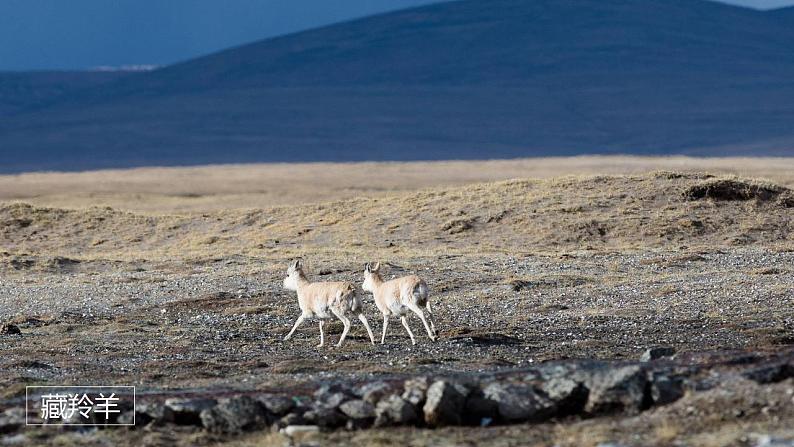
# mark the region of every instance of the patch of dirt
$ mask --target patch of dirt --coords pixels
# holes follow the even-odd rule
[[[518,345],[523,343],[521,339],[501,333],[495,332],[487,332],[476,330],[469,328],[462,328],[456,331],[443,332],[443,335],[454,341],[467,345],[489,346],[492,345]]]
[[[535,279],[513,279],[508,281],[508,286],[514,291],[520,291],[530,289],[545,288],[568,287],[577,287],[592,282],[593,278],[574,275],[558,275],[556,276],[542,277]]]
[[[71,273],[77,270],[82,261],[62,256],[48,257],[44,257],[20,255],[12,257],[5,262],[13,269],[22,271],[29,270],[62,273]]]
[[[794,193],[788,192],[787,194],[781,195],[780,199],[779,200],[780,205],[786,208],[794,208]]]
[[[703,262],[707,260],[705,257],[699,254],[686,254],[684,255],[673,256],[668,258],[658,258],[644,259],[640,261],[640,264],[645,265],[657,265],[667,267],[678,267],[685,266],[690,263]]]
[[[752,200],[767,201],[776,197],[787,189],[774,185],[767,185],[756,182],[736,179],[712,179],[689,187],[682,193],[687,200],[692,200],[709,199],[721,201],[741,201]]]
[[[456,234],[465,232],[474,228],[474,224],[477,219],[475,218],[468,218],[464,219],[454,219],[444,224],[440,229],[450,234]]]

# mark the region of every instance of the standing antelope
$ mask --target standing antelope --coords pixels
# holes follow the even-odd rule
[[[294,261],[287,270],[287,277],[283,280],[284,288],[297,292],[298,301],[301,313],[290,332],[283,340],[289,340],[293,334],[306,318],[315,317],[319,318],[320,338],[319,348],[324,345],[324,320],[331,318],[331,313],[343,322],[344,328],[336,347],[341,347],[352,324],[347,316],[351,311],[357,314],[359,319],[364,324],[373,345],[375,342],[374,336],[366,318],[362,312],[362,304],[361,299],[354,285],[349,282],[322,282],[312,283],[307,280],[300,261]]]
[[[362,287],[365,291],[373,293],[376,305],[383,315],[383,329],[381,343],[384,343],[390,316],[399,316],[414,345],[416,341],[407,321],[406,314],[409,309],[419,316],[431,340],[435,342],[437,338],[433,315],[428,298],[428,287],[424,280],[414,275],[394,279],[384,282],[379,274],[380,263],[373,265],[366,263],[364,273],[364,281]],[[424,306],[424,312],[420,306]]]

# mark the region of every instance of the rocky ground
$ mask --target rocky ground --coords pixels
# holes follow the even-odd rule
[[[378,239],[343,221],[302,233],[306,222],[285,220],[287,215],[327,219],[332,211],[312,206],[302,210],[272,209],[253,214],[141,217],[107,210],[59,211],[12,205],[2,209],[0,268],[0,444],[212,445],[221,442],[240,445],[328,444],[411,445],[595,445],[611,442],[627,445],[777,445],[794,437],[794,282],[787,189],[761,183],[659,174],[634,178],[600,178],[526,185],[511,183],[442,192],[428,191],[405,199],[396,216],[407,222],[414,204],[448,199],[447,211],[427,218],[428,226],[391,230],[393,247],[370,248],[355,241]],[[387,277],[417,272],[429,282],[441,339],[430,343],[416,317],[410,320],[419,342],[413,347],[398,321],[392,321],[386,344],[372,346],[357,321],[344,347],[332,348],[342,324],[327,324],[331,342],[319,350],[317,323],[306,323],[289,343],[282,340],[299,314],[294,294],[280,288],[286,267],[294,255],[304,256],[311,279],[361,281],[363,263],[376,257],[385,263]],[[136,429],[65,430],[20,428],[18,424],[26,385],[107,384],[136,385],[140,402]],[[563,232],[576,228],[575,239],[562,234],[538,243],[531,222],[550,235],[556,215]],[[382,325],[370,296],[365,297],[366,312],[377,335]],[[497,196],[496,207],[512,206],[504,216],[487,208],[470,208],[468,200],[483,204]],[[378,203],[355,201],[335,207],[381,212]],[[217,243],[191,245],[183,241],[208,238],[223,235]],[[640,221],[647,247],[630,227],[632,219]],[[585,191],[562,204],[555,194]],[[248,240],[259,234],[269,235],[259,249]],[[658,360],[638,362],[653,347]]]

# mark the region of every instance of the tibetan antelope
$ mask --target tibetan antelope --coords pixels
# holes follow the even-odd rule
[[[348,316],[351,312],[356,314],[365,327],[372,343],[375,344],[374,336],[366,318],[362,312],[362,301],[354,285],[349,282],[322,282],[310,283],[306,277],[300,261],[294,261],[287,270],[287,276],[283,281],[284,288],[297,292],[298,301],[301,313],[290,332],[283,340],[289,340],[298,327],[303,323],[306,318],[317,317],[319,321],[320,335],[320,347],[324,346],[324,321],[335,316],[342,321],[344,328],[336,347],[341,347],[352,324]]]
[[[400,316],[403,325],[411,338],[412,344],[416,344],[414,336],[408,324],[406,316],[408,310],[414,312],[421,320],[431,340],[436,341],[437,337],[434,320],[428,297],[428,287],[424,280],[414,275],[394,279],[384,282],[379,274],[380,263],[374,264],[366,263],[364,273],[364,281],[362,287],[365,291],[372,293],[377,307],[383,315],[383,329],[381,343],[384,343],[390,316]]]

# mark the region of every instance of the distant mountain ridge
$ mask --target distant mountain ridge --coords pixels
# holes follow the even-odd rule
[[[789,6],[791,7],[787,7],[775,9],[768,12],[771,15],[788,20],[794,20],[794,6]],[[794,24],[791,25],[794,26]]]
[[[146,73],[131,73],[110,81],[83,85],[21,105],[18,97],[0,122],[0,149],[5,160],[0,170],[77,169],[117,166],[194,164],[219,162],[395,159],[492,158],[600,153],[735,155],[740,154],[794,155],[794,50],[794,28],[785,19],[794,8],[764,12],[698,0],[462,0],[388,13],[249,44]],[[0,74],[0,117],[7,101],[4,77]]]

